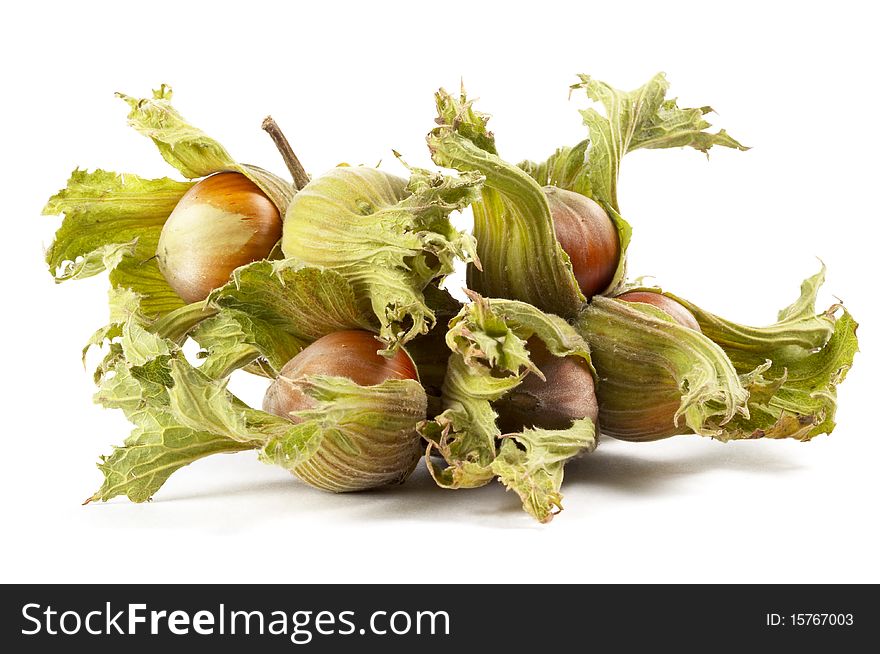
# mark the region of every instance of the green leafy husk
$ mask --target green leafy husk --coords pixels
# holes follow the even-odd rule
[[[477,251],[481,267],[470,265],[468,271],[468,286],[482,295],[515,299],[529,303],[544,311],[567,317],[574,315],[585,299],[575,280],[568,257],[556,240],[548,202],[541,186],[519,168],[502,160],[497,153],[494,136],[487,128],[488,117],[475,111],[463,90],[457,99],[442,88],[436,95],[439,126],[428,133],[427,140],[434,162],[438,165],[466,172],[476,172],[486,177],[479,200],[472,204]]]
[[[175,471],[199,459],[218,453],[230,453],[259,448],[265,437],[249,423],[245,411],[225,389],[225,383],[215,382],[191,367],[172,343],[146,330],[136,313],[122,324],[118,353],[101,380],[95,401],[105,407],[121,409],[135,427],[123,446],[114,448],[112,454],[102,458],[98,466],[104,476],[104,484],[88,501],[107,500],[123,494],[136,503],[149,500]],[[280,418],[274,428],[283,426]]]
[[[617,227],[621,250],[617,271],[605,294],[612,293],[623,283],[626,272],[626,252],[632,236],[632,227],[622,216],[617,193],[621,162],[625,154],[640,149],[658,149],[689,146],[706,154],[715,145],[742,150],[748,150],[723,130],[713,134],[706,131],[711,126],[703,117],[713,110],[707,106],[696,108],[679,108],[675,99],[665,99],[670,84],[660,72],[638,89],[628,92],[616,89],[587,75],[579,75],[580,80],[571,90],[584,90],[589,99],[602,105],[604,114],[591,107],[580,112],[590,136],[575,145],[558,148],[546,161],[539,163],[524,161],[517,165],[543,186],[554,186],[590,197],[604,207]]]
[[[380,337],[390,352],[417,336],[428,332],[437,319],[424,297],[424,290],[433,280],[440,281],[452,271],[455,258],[471,261],[476,253],[473,238],[456,230],[449,221],[449,214],[470,204],[474,199],[482,182],[481,175],[471,173],[450,177],[412,167],[409,182],[373,168],[341,166],[311,181],[297,194],[285,217],[282,247],[285,256],[308,265],[336,272],[350,284],[363,309],[372,312],[378,319]]]
[[[109,324],[95,332],[84,349],[84,356],[91,347],[101,345],[120,335],[123,323],[136,311],[143,328],[180,346],[191,336],[201,347],[198,357],[204,359],[199,369],[208,376],[219,381],[240,368],[275,379],[285,363],[311,343],[329,333],[347,329],[378,330],[378,322],[373,315],[361,310],[350,284],[336,272],[303,266],[292,260],[256,261],[236,270],[229,283],[213,292],[205,301],[184,306],[157,319],[142,314],[139,295],[129,290],[111,289],[111,319]],[[100,365],[95,378],[100,378],[110,364],[105,360]]]
[[[686,307],[694,314],[704,334],[724,350],[750,394],[748,402],[749,416],[738,416],[722,428],[724,439],[785,438],[808,440],[820,434],[830,434],[835,426],[834,418],[837,405],[837,387],[844,379],[858,350],[856,332],[858,324],[841,305],[835,304],[824,312],[816,313],[816,297],[825,277],[825,267],[803,282],[798,300],[779,312],[777,322],[764,328],[740,325],[711,313],[678,296],[664,293]],[[641,288],[648,291],[663,292],[655,288]]]
[[[303,266],[292,260],[256,262],[236,270],[231,281],[208,296],[208,305],[218,311],[217,315],[202,323],[191,335],[206,351],[206,370],[216,370],[212,376],[221,377],[230,370],[228,363],[249,363],[259,357],[266,365],[272,376],[276,376],[283,366],[304,347],[326,334],[346,329],[378,330],[378,320],[361,307],[350,284],[336,271]]]
[[[748,418],[748,392],[742,385],[737,371],[721,347],[699,332],[680,325],[654,306],[597,296],[577,317],[575,327],[589,344],[597,375],[596,390],[600,408],[599,420],[603,434],[627,440],[653,440],[688,431],[721,439],[727,437],[722,427],[738,414]]]
[[[305,482],[317,488],[333,492],[357,491],[401,483],[411,474],[422,454],[422,443],[415,426],[426,417],[427,398],[420,384],[413,380],[388,380],[376,386],[359,386],[347,378],[315,375],[302,379],[279,378],[275,383],[284,383],[303,391],[316,400],[315,408],[295,413],[292,417],[299,422],[292,430],[266,443],[261,452],[261,459],[288,469]]]
[[[231,171],[242,173],[254,182],[277,206],[281,215],[285,213],[295,192],[292,184],[257,166],[237,163],[222,145],[199,129],[188,123],[172,105],[172,88],[164,83],[159,89],[153,91],[153,98],[136,98],[120,93],[115,94],[129,105],[128,122],[135,130],[151,139],[164,159],[188,179],[202,178],[218,172]]]
[[[184,303],[168,284],[159,269],[155,257],[160,233],[167,218],[193,183],[176,181],[166,178],[149,180],[128,174],[118,174],[98,169],[92,173],[77,169],[72,174],[65,189],[52,196],[43,211],[44,215],[64,214],[64,220],[46,254],[46,260],[56,282],[89,277],[109,268],[111,287],[132,289],[142,296],[142,310],[151,315],[160,315],[182,307]]]
[[[437,93],[438,126],[427,137],[435,164],[459,170],[457,178],[411,167],[408,181],[365,167],[341,167],[309,183],[297,197],[293,185],[260,168],[236,162],[222,145],[185,121],[171,104],[171,89],[164,85],[144,100],[118,94],[130,107],[129,124],[154,142],[164,159],[190,181],[225,170],[243,173],[264,190],[285,217],[282,261],[261,261],[241,268],[205,301],[185,306],[167,284],[154,258],[162,225],[193,182],[77,169],[43,211],[65,217],[45,258],[57,283],[110,271],[110,321],[88,340],[83,356],[95,345],[106,348],[95,374],[97,403],[122,410],[134,427],[127,441],[99,463],[105,482],[87,502],[124,495],[137,503],[150,499],[176,470],[209,455],[255,450],[266,463],[280,465],[313,486],[338,493],[403,482],[427,447],[429,473],[444,488],[476,487],[498,478],[536,519],[545,523],[561,510],[564,463],[597,445],[597,430],[590,419],[576,420],[569,429],[500,433],[493,405],[531,374],[544,376],[529,357],[528,340],[537,336],[554,356],[578,356],[595,367],[602,433],[629,440],[647,440],[692,432],[722,440],[766,438],[810,439],[834,429],[838,390],[858,350],[856,321],[840,304],[816,314],[815,303],[825,269],[804,281],[799,298],[766,327],[741,326],[666,292],[694,314],[703,333],[682,327],[656,307],[598,296],[588,305],[576,284],[568,257],[557,242],[543,187],[551,184],[598,201],[616,224],[624,254],[632,232],[619,210],[618,179],[623,155],[634,150],[691,147],[706,154],[714,146],[747,150],[724,131],[709,133],[708,107],[682,108],[666,96],[669,84],[661,73],[633,92],[623,92],[583,74],[574,88],[602,107],[581,111],[590,138],[558,150],[544,162],[511,165],[500,158],[486,116],[475,111],[465,94]],[[315,339],[343,328],[379,332],[389,352],[406,343],[424,383],[396,380],[364,388],[343,377],[278,378],[314,399],[314,407],[282,418],[250,407],[226,390],[230,373],[243,368],[276,379],[285,363]],[[472,293],[472,304],[462,306],[439,287],[457,258],[468,262],[469,285],[494,300]],[[476,240],[453,229],[448,215],[473,203]],[[202,364],[195,368],[181,353],[188,336],[200,343]],[[624,283],[626,259],[623,255],[606,294],[618,293]]]
[[[706,153],[713,145],[746,149],[722,130],[715,135],[706,131],[710,125],[703,117],[711,108],[679,108],[675,100],[665,100],[668,83],[661,73],[633,92],[620,91],[584,75],[574,87],[585,90],[589,98],[604,105],[604,115],[592,108],[580,112],[591,136],[572,147],[560,148],[543,164],[524,161],[515,167],[498,157],[494,136],[487,128],[488,116],[475,111],[463,91],[458,99],[442,89],[436,95],[439,125],[426,138],[436,164],[464,171],[478,171],[487,177],[479,202],[473,204],[478,252],[483,269],[468,268],[468,286],[484,295],[522,300],[548,312],[572,319],[585,301],[573,276],[569,260],[556,241],[551,214],[542,187],[555,186],[590,197],[604,208],[618,229],[621,253],[616,272],[605,293],[612,293],[625,278],[626,252],[633,231],[621,214],[617,196],[617,184],[622,156],[634,150],[689,146]]]
[[[484,485],[495,477],[520,496],[524,509],[541,522],[548,522],[561,508],[561,487],[564,463],[577,454],[595,449],[596,433],[589,417],[577,421],[567,430],[527,429],[520,433],[502,435],[496,423],[497,415],[491,404],[516,388],[527,374],[543,375],[530,360],[526,343],[533,335],[543,341],[551,353],[557,356],[578,356],[590,362],[589,347],[571,326],[559,317],[543,313],[527,303],[507,300],[487,300],[472,293],[473,303],[464,307],[451,322],[446,341],[452,351],[443,388],[444,412],[421,426],[420,431],[427,441],[428,467],[437,484],[445,488],[466,488]],[[443,463],[433,460],[430,455],[441,456]]]
[[[446,336],[450,320],[459,313],[463,305],[447,291],[432,283],[426,288],[424,293],[426,302],[436,316],[436,322],[428,333],[416,337],[407,344],[406,350],[417,367],[419,379],[428,397],[428,415],[431,419],[442,412],[442,388],[446,373],[451,352],[446,344]]]

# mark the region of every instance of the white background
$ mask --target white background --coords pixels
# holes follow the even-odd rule
[[[441,581],[879,581],[878,544],[877,291],[877,129],[876,22],[862,3],[552,3],[265,3],[253,1],[232,3],[14,3],[5,8],[0,44],[3,207],[2,440],[0,575],[2,581],[220,582]],[[842,298],[860,322],[861,352],[841,392],[837,431],[812,442],[745,442],[725,445],[691,435],[649,445],[604,441],[597,452],[566,469],[565,512],[546,527],[534,523],[500,485],[458,492],[437,490],[422,469],[397,490],[338,496],[320,493],[247,453],[204,460],[176,473],[150,504],[79,505],[101,482],[94,463],[127,435],[125,419],[91,404],[92,382],[78,360],[81,345],[106,318],[104,277],[55,287],[41,259],[59,220],[40,216],[41,207],[76,166],[134,172],[146,176],[174,175],[151,144],[125,125],[126,106],[112,92],[142,95],[168,81],[183,115],[222,142],[238,159],[282,171],[281,161],[258,125],[272,112],[313,175],[341,162],[386,164],[400,173],[390,151],[397,148],[412,164],[429,165],[423,138],[433,123],[433,91],[465,81],[479,108],[492,114],[499,150],[509,160],[542,157],[585,136],[577,110],[586,104],[582,95],[568,101],[567,88],[582,71],[626,89],[638,86],[662,69],[683,106],[714,105],[713,122],[754,148],[748,152],[647,151],[625,158],[620,189],[622,210],[635,227],[629,267],[709,309],[748,324],[770,323],[822,258],[830,269],[821,305]],[[235,389],[258,403],[260,385],[236,380]]]

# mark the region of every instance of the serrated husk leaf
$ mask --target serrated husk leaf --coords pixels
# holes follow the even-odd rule
[[[804,280],[797,300],[779,312],[777,323],[763,327],[754,327],[738,324],[707,311],[687,300],[670,293],[665,293],[689,309],[697,320],[704,334],[724,348],[737,370],[742,373],[749,372],[771,359],[774,370],[780,370],[824,347],[835,331],[834,311],[817,313],[815,307],[817,294],[826,277],[824,265],[818,273]],[[658,291],[647,287],[648,291]]]
[[[571,88],[583,90],[589,99],[602,105],[604,114],[591,107],[580,112],[590,138],[571,148],[560,148],[543,165],[524,161],[523,166],[542,184],[552,184],[584,194],[619,211],[617,187],[621,162],[625,154],[640,149],[662,149],[676,147],[690,147],[706,154],[715,145],[741,150],[748,149],[722,130],[714,134],[705,131],[711,126],[703,117],[712,111],[711,107],[679,108],[675,99],[665,99],[669,84],[663,73],[659,73],[634,91],[622,91],[584,74],[579,75],[580,81]]]
[[[474,255],[473,238],[455,230],[449,220],[449,213],[465,208],[474,198],[483,178],[475,174],[448,177],[420,169],[411,169],[411,179],[407,181],[372,168],[342,166],[314,179],[298,193],[285,217],[282,248],[286,256],[308,265],[338,273],[351,285],[363,308],[378,318],[380,339],[392,349],[429,330],[436,320],[425,300],[423,290],[432,280],[440,280],[452,272],[455,259],[471,260]]]
[[[226,381],[212,379],[188,363],[175,342],[150,331],[152,324],[137,308],[136,296],[129,293],[118,299],[112,317],[119,329],[119,335],[111,346],[114,357],[108,362],[94,400],[105,407],[120,409],[134,425],[134,429],[122,447],[117,447],[109,457],[103,458],[99,466],[105,477],[104,485],[87,501],[108,500],[122,493],[137,502],[148,500],[175,471],[196,460],[213,454],[258,449],[270,439],[281,437],[292,427],[289,421],[249,408],[226,390]]]
[[[621,215],[617,192],[621,161],[626,153],[639,149],[657,149],[688,146],[705,153],[715,145],[743,150],[747,149],[722,130],[714,134],[705,131],[711,126],[703,117],[712,111],[710,107],[679,108],[675,99],[665,99],[669,84],[661,72],[635,91],[625,92],[585,75],[571,88],[584,90],[590,99],[603,105],[604,114],[592,108],[580,112],[591,136],[575,145],[558,148],[546,161],[539,163],[524,161],[518,165],[542,186],[550,185],[579,193],[595,200],[605,208],[617,227],[622,253],[616,274],[609,287],[609,292],[623,282],[626,268],[626,253],[633,229]]]
[[[563,430],[526,429],[521,433],[504,435],[497,457],[491,464],[492,470],[502,483],[520,496],[526,511],[540,522],[547,523],[562,510],[562,495],[560,491],[563,479],[563,470],[566,463],[575,457],[594,450],[597,444],[595,427],[591,419],[587,418],[574,422],[571,428]]]
[[[419,379],[428,397],[428,417],[433,418],[442,412],[442,389],[451,352],[446,343],[446,336],[450,320],[460,312],[463,304],[451,296],[448,291],[439,288],[434,284],[430,284],[425,290],[425,300],[436,316],[436,323],[427,334],[417,336],[407,344],[406,350],[417,367]]]
[[[110,456],[102,457],[98,466],[104,476],[103,485],[87,501],[107,501],[119,495],[125,495],[133,502],[149,501],[175,471],[199,459],[219,453],[232,453],[259,448],[260,442],[231,438],[226,434],[200,429],[193,429],[182,422],[170,405],[171,357],[164,356],[139,367],[126,365],[122,360],[117,361],[112,374],[104,377],[94,400],[105,407],[121,409],[135,427],[122,447],[115,447]]]
[[[108,323],[94,332],[82,349],[82,362],[85,367],[88,354],[93,347],[109,346],[122,335],[123,326],[128,319],[137,314],[144,320],[147,320],[140,315],[140,296],[129,289],[111,288],[108,292],[109,316]],[[103,375],[113,364],[117,355],[121,355],[121,346],[116,342],[116,352],[110,351],[105,359],[95,372],[95,382],[98,383]]]
[[[255,262],[235,270],[230,282],[212,293],[205,304],[213,312],[188,333],[204,348],[201,355],[205,360],[200,368],[209,376],[219,379],[240,368],[259,365],[259,374],[274,377],[279,373],[284,364],[310,343],[327,334],[346,329],[378,330],[378,324],[374,317],[360,308],[350,284],[338,272],[305,266],[293,260]]]
[[[162,227],[180,199],[193,184],[169,179],[146,179],[130,174],[118,174],[98,169],[92,172],[77,169],[71,175],[66,187],[51,197],[43,211],[44,215],[64,215],[64,220],[46,254],[46,260],[56,281],[88,277],[109,268],[111,287],[131,289],[141,296],[141,310],[150,315],[163,314],[183,306],[183,302],[164,280],[154,257]]]
[[[527,302],[545,311],[568,317],[573,316],[585,300],[574,277],[568,257],[556,240],[550,208],[542,188],[527,174],[517,167],[502,160],[497,154],[493,135],[486,128],[488,117],[473,110],[463,91],[458,99],[442,89],[436,95],[439,126],[428,134],[427,140],[434,162],[438,165],[466,172],[476,172],[486,177],[479,201],[473,204],[474,230],[481,269],[472,264],[468,270],[468,287],[486,296],[510,298]]]
[[[119,495],[125,495],[133,502],[149,501],[173,473],[185,466],[207,456],[224,453],[233,453],[253,449],[253,446],[208,433],[193,431],[182,427],[167,414],[159,412],[150,414],[151,419],[134,429],[126,445],[114,448],[112,454],[100,460],[98,467],[104,477],[104,482],[98,491],[86,501],[107,501]]]
[[[359,306],[350,284],[337,272],[302,265],[292,260],[254,262],[235,271],[229,283],[213,292],[206,301],[184,306],[155,320],[138,313],[137,325],[180,346],[190,336],[203,348],[198,357],[205,359],[199,369],[210,378],[223,379],[236,369],[258,367],[260,374],[274,378],[284,364],[310,343],[327,334],[346,329],[378,330],[378,320]],[[104,343],[120,333],[126,314],[111,318],[110,323],[95,333],[86,348]],[[140,297],[132,293],[132,301],[137,310]]]
[[[576,421],[569,430],[527,430],[521,434],[505,435],[501,448],[504,457],[498,462],[501,433],[496,423],[497,415],[492,404],[517,387],[527,374],[542,374],[529,358],[527,340],[538,337],[555,356],[577,356],[591,362],[588,345],[568,323],[556,316],[544,313],[528,304],[510,300],[487,300],[472,293],[473,303],[464,307],[451,324],[446,342],[452,351],[443,388],[444,412],[419,428],[428,443],[428,467],[437,484],[446,488],[466,488],[484,485],[496,476],[522,498],[524,509],[541,521],[548,521],[560,506],[563,461],[596,446],[590,419]],[[515,441],[523,446],[523,451],[517,455],[510,448],[517,449]],[[442,458],[442,463],[431,458],[432,454]]]
[[[203,348],[197,356],[203,360],[199,367],[200,372],[213,379],[223,379],[236,370],[245,368],[258,360],[261,355],[260,349],[252,343],[256,340],[255,331],[247,328],[250,322],[246,315],[237,315],[233,310],[213,316],[198,324],[189,335]],[[302,346],[295,341],[290,349],[296,351]]]
[[[186,361],[177,343],[150,330],[156,324],[145,318],[130,301],[114,317],[129,313],[120,328],[111,374],[104,375],[95,400],[106,407],[121,409],[136,428],[123,447],[117,448],[100,466],[106,482],[90,500],[107,500],[122,493],[139,502],[154,495],[172,472],[197,459],[216,453],[259,449],[264,459],[286,466],[310,484],[332,490],[354,490],[400,482],[408,476],[422,454],[422,444],[414,427],[426,417],[426,395],[417,381],[391,380],[374,387],[361,387],[345,378],[315,376],[302,379],[278,381],[296,384],[317,401],[314,409],[291,416],[292,420],[249,407],[227,390],[225,375],[216,378]]]

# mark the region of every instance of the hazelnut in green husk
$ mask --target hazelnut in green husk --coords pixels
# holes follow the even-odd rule
[[[857,349],[856,324],[849,313],[837,304],[818,314],[815,308],[816,295],[824,279],[824,270],[803,282],[799,299],[779,313],[779,321],[764,327],[741,325],[717,316],[680,297],[651,288],[632,289],[618,298],[596,298],[582,310],[574,325],[589,344],[596,372],[602,434],[626,440],[645,441],[694,432],[721,440],[764,438],[794,438],[802,441],[833,430],[837,385],[845,378]]]
[[[264,458],[288,468],[303,481],[321,489],[336,492],[363,490],[402,482],[409,476],[422,454],[421,440],[415,426],[426,417],[426,396],[419,383],[415,364],[402,348],[387,358],[378,353],[382,346],[372,332],[349,330],[329,334],[312,343],[289,361],[267,391],[263,403],[264,411],[290,420],[297,425],[305,439],[320,438],[309,456],[300,461],[289,459],[285,441],[270,443],[264,448]]]
[[[379,323],[379,336],[390,351],[429,331],[436,322],[436,316],[425,297],[426,287],[452,273],[455,259],[472,260],[475,255],[473,238],[456,230],[449,221],[449,213],[462,209],[472,201],[482,182],[482,177],[474,172],[451,177],[412,167],[409,180],[367,166],[340,166],[313,179],[295,195],[285,215],[282,242],[283,255],[304,264],[336,272],[350,283],[362,308],[374,314]]]
[[[520,301],[485,299],[471,291],[471,300],[450,323],[447,341],[451,353],[443,388],[444,412],[419,427],[428,444],[428,468],[437,483],[444,488],[467,488],[481,486],[496,478],[521,498],[524,509],[541,522],[547,522],[561,510],[563,469],[567,461],[596,447],[595,412],[589,346],[566,321]],[[535,410],[530,417],[520,406],[529,402]],[[525,385],[524,392],[505,400]]]

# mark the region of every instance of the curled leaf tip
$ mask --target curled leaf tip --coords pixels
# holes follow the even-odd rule
[[[479,303],[484,302],[484,298],[477,291],[464,287],[460,290],[474,303]]]
[[[173,91],[171,86],[165,83],[162,83],[159,88],[153,90],[153,98],[160,100],[171,100],[173,95]]]

